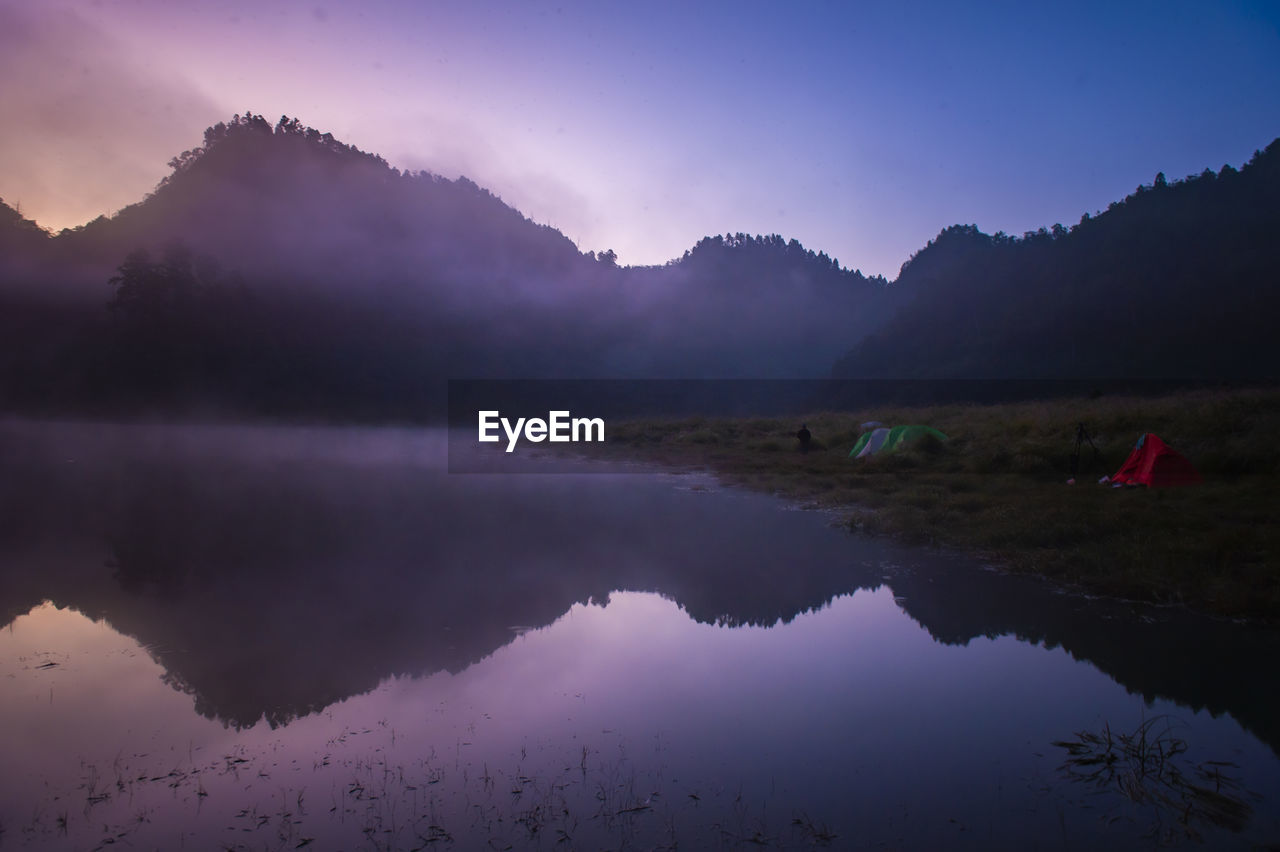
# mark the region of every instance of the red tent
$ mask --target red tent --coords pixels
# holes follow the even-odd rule
[[[1140,439],[1132,452],[1116,474],[1110,479],[1117,483],[1160,487],[1195,484],[1202,481],[1201,476],[1186,458],[1168,446],[1154,433],[1146,433]]]

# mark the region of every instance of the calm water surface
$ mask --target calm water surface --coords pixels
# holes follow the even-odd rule
[[[0,433],[0,849],[322,849],[973,848],[1251,848],[1280,841],[1280,641],[1274,631],[1056,593],[1033,581],[1000,576],[964,559],[843,533],[824,513],[796,511],[776,499],[721,488],[707,477],[642,474],[463,476],[444,474],[444,436],[431,431],[216,427],[124,427],[7,422]]]

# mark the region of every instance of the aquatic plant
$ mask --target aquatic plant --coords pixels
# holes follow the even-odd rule
[[[1133,732],[1114,732],[1107,723],[1098,731],[1078,731],[1073,739],[1056,741],[1052,744],[1067,751],[1067,758],[1059,770],[1069,779],[1115,795],[1127,802],[1148,810],[1152,818],[1149,835],[1168,843],[1181,837],[1202,840],[1197,824],[1205,824],[1238,832],[1246,826],[1253,811],[1238,780],[1224,771],[1237,767],[1232,762],[1212,760],[1193,764],[1187,756],[1188,742],[1174,734],[1175,719],[1164,715],[1144,720]],[[1122,814],[1112,814],[1109,819],[1120,819]]]

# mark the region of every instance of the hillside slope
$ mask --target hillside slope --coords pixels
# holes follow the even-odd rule
[[[832,369],[837,377],[1061,377],[1243,379],[1280,374],[1280,346],[1272,329],[1280,304],[1280,146],[1278,139],[1239,170],[1228,166],[1172,183],[1159,174],[1153,183],[1068,229],[1058,225],[1016,238],[981,233],[974,225],[949,227],[907,263],[893,286],[907,305],[888,323],[855,345]]]

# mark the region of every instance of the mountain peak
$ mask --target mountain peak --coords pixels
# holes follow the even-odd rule
[[[400,173],[379,156],[364,151],[335,139],[332,134],[302,124],[299,119],[283,115],[273,127],[263,116],[248,112],[234,115],[230,122],[220,122],[205,130],[202,146],[182,152],[168,163],[173,172],[160,182],[163,187],[181,176],[207,167],[217,169],[242,167],[258,160],[286,157],[326,157],[335,162],[360,163],[398,177]]]
[[[15,249],[28,248],[42,243],[49,237],[49,233],[35,222],[23,216],[18,208],[10,206],[0,198],[0,248]]]

